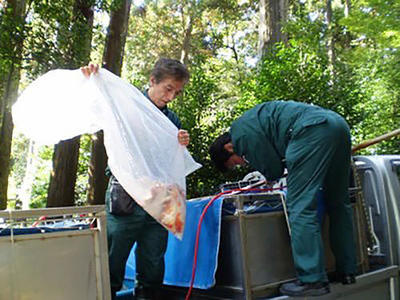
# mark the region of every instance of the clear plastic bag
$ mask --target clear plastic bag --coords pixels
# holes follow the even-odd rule
[[[183,233],[186,209],[186,191],[185,176],[202,166],[195,162],[185,147],[178,143],[177,134],[178,130],[170,120],[149,100],[136,88],[105,69],[100,69],[98,73],[93,75],[88,79],[84,77],[80,70],[55,70],[47,73],[28,86],[13,107],[13,117],[15,125],[29,137],[41,143],[50,144],[85,133],[92,133],[100,129],[104,130],[104,142],[108,157],[108,164],[113,174],[130,196],[161,224],[181,239]]]

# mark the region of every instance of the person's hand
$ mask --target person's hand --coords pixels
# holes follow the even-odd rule
[[[186,146],[189,144],[190,140],[189,133],[185,130],[180,129],[178,132],[178,141],[181,145]]]
[[[80,69],[85,77],[88,78],[89,78],[91,74],[95,74],[97,73],[99,68],[98,64],[95,64],[91,63],[87,66],[81,67]]]

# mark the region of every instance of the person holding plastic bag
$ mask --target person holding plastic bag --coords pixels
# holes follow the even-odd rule
[[[137,243],[136,254],[137,286],[135,290],[136,299],[159,299],[158,287],[162,284],[164,275],[164,255],[167,247],[168,231],[161,225],[138,204],[128,194],[107,167],[106,171],[110,177],[106,195],[107,219],[107,236],[108,242],[110,275],[112,298],[115,299],[117,291],[121,289],[124,278],[126,262],[134,244]],[[173,124],[179,129],[177,137],[180,144],[186,147],[189,143],[189,135],[187,131],[181,129],[181,122],[175,113],[167,107],[168,103],[175,99],[182,91],[189,78],[189,73],[185,65],[174,59],[161,58],[156,63],[151,73],[149,82],[151,87],[143,93],[147,98],[168,117]],[[83,74],[88,77],[98,71],[98,66],[92,64],[81,68]]]

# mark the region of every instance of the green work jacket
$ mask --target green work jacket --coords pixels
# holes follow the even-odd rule
[[[327,122],[326,116],[331,112],[318,106],[292,101],[270,101],[258,105],[247,111],[239,118],[232,123],[230,131],[233,145],[235,153],[242,157],[255,169],[259,171],[269,180],[275,180],[282,177],[285,168],[286,150],[291,139],[297,136],[308,127]]]

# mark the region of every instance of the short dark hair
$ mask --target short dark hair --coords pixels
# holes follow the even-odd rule
[[[186,66],[179,61],[174,59],[164,58],[160,58],[155,64],[151,73],[151,74],[155,79],[157,84],[164,79],[170,77],[174,78],[175,80],[184,81],[186,84],[189,80],[190,75]]]
[[[227,151],[224,147],[224,145],[230,142],[231,142],[231,136],[229,132],[226,132],[218,137],[211,145],[209,148],[209,151],[211,159],[215,165],[218,170],[222,172],[226,172],[228,170],[225,165],[225,164],[229,158],[234,154],[232,153]]]

